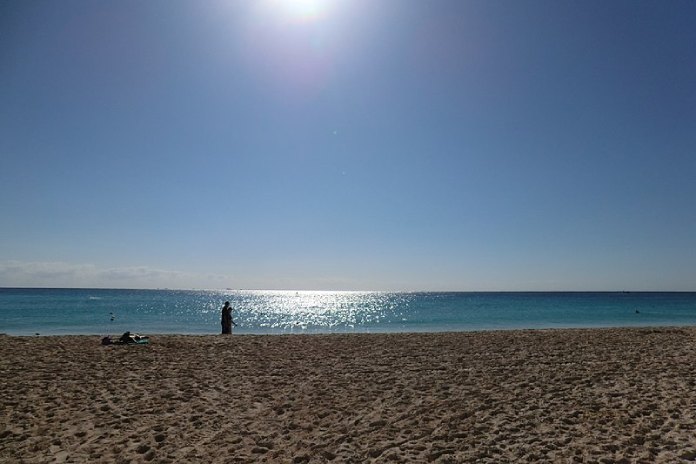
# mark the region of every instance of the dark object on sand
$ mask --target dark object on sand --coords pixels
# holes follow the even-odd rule
[[[129,344],[149,344],[149,337],[137,334],[133,334],[127,330],[118,340],[112,340],[110,336],[103,337],[101,341],[102,345],[109,345],[114,344],[118,345]]]

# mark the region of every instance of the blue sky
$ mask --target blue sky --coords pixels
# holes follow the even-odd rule
[[[692,1],[533,1],[389,0],[45,1],[9,0],[0,6],[0,286],[132,287],[377,290],[696,290],[696,3]]]

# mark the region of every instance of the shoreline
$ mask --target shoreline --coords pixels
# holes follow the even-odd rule
[[[463,330],[443,330],[381,331],[323,332],[303,331],[294,332],[290,331],[245,332],[242,328],[232,332],[231,337],[265,337],[308,336],[312,337],[337,336],[423,335],[462,334],[487,334],[503,332],[513,333],[535,331],[543,332],[562,331],[580,331],[645,330],[696,329],[696,324],[686,324],[644,325],[638,324],[636,325],[611,325],[583,326],[585,325],[550,327],[546,326],[534,327],[521,326],[517,327],[479,328]],[[10,333],[0,333],[0,337],[23,338],[44,338],[51,337],[55,338],[70,337],[98,338],[119,336],[124,332],[114,331],[105,331],[101,333],[30,333],[26,334]],[[162,333],[142,331],[132,332],[151,337],[163,338],[174,337],[223,337],[219,332],[192,332]]]
[[[417,462],[608,462],[677,462],[696,458],[696,381],[691,365],[696,356],[696,327],[645,327],[631,328],[526,329],[467,332],[250,335],[150,335],[150,345],[101,346],[97,335],[0,336],[0,410],[0,461],[7,462]]]

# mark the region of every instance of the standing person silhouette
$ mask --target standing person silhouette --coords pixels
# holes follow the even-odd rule
[[[232,326],[238,325],[233,321],[232,316],[232,308],[229,302],[230,301],[226,301],[223,307],[221,312],[221,316],[222,334],[232,334]]]

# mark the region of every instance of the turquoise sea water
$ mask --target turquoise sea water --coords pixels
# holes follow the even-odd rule
[[[127,331],[149,334],[214,334],[220,332],[220,310],[225,300],[230,300],[234,309],[233,317],[239,325],[234,332],[253,334],[308,333],[463,331],[528,328],[616,327],[635,326],[673,326],[696,325],[696,293],[574,293],[503,292],[499,293],[438,292],[417,293],[280,291],[204,291],[73,289],[0,289],[0,332],[12,335],[55,334],[118,334]]]

